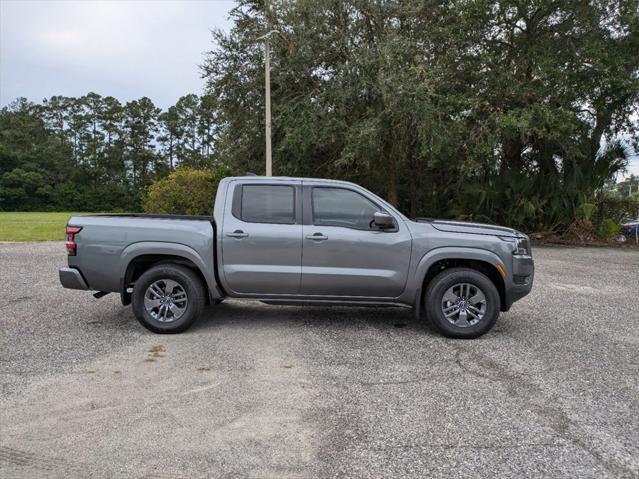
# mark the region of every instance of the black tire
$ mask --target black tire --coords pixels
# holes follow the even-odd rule
[[[476,270],[465,268],[452,268],[443,271],[430,281],[424,296],[424,302],[427,319],[434,328],[445,336],[450,338],[469,339],[477,338],[490,330],[498,319],[501,307],[499,294],[496,287],[488,277]],[[443,311],[442,303],[444,299],[444,294],[450,289],[460,284],[468,284],[475,288],[479,288],[485,297],[485,308],[482,318],[472,325],[458,326],[447,319]]]
[[[141,275],[134,284],[132,296],[132,308],[137,319],[144,327],[153,332],[163,334],[169,334],[180,333],[188,329],[200,316],[205,306],[206,296],[204,285],[196,273],[192,270],[184,266],[173,264],[163,264],[151,268]],[[163,322],[153,317],[145,306],[145,295],[152,284],[164,280],[173,280],[185,291],[187,300],[184,311],[179,318]]]

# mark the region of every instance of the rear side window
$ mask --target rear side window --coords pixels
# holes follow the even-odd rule
[[[295,223],[295,191],[293,186],[271,185],[243,185],[241,199],[241,220],[246,222],[261,223],[290,224]]]
[[[351,190],[341,188],[323,187],[314,187],[312,193],[313,223],[319,226],[338,226],[356,229],[362,229],[366,230],[370,229],[370,224],[374,217],[374,213],[381,210],[378,206],[360,194]]]

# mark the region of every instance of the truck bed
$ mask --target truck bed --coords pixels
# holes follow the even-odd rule
[[[69,257],[69,266],[80,270],[90,290],[110,292],[120,291],[127,272],[127,265],[134,259],[142,255],[149,257],[155,255],[174,255],[179,254],[190,260],[205,272],[207,283],[214,284],[215,256],[215,225],[211,216],[136,214],[97,214],[72,216],[67,224],[82,228],[75,238],[77,246],[77,255]]]

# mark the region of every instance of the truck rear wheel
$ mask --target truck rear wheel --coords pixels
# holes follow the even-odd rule
[[[205,306],[205,290],[201,280],[195,272],[184,266],[172,264],[163,264],[151,268],[141,275],[134,285],[132,299],[132,307],[137,320],[146,328],[156,333],[179,333],[188,329],[200,316]]]
[[[493,326],[498,318],[500,310],[500,296],[495,286],[490,279],[483,274],[475,270],[466,268],[452,268],[443,271],[432,280],[427,288],[424,300],[427,318],[434,327],[444,335],[448,337],[469,339],[478,337],[489,331]]]

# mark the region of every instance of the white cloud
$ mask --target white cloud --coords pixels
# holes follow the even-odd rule
[[[0,104],[4,105],[21,95],[37,101],[55,94],[78,96],[91,91],[125,100],[148,96],[159,106],[166,107],[176,101],[179,96],[192,92],[199,93],[203,85],[197,65],[202,62],[202,52],[211,48],[210,28],[229,28],[228,13],[235,3],[231,1],[118,1],[114,0],[34,1],[1,0],[0,8]]]

